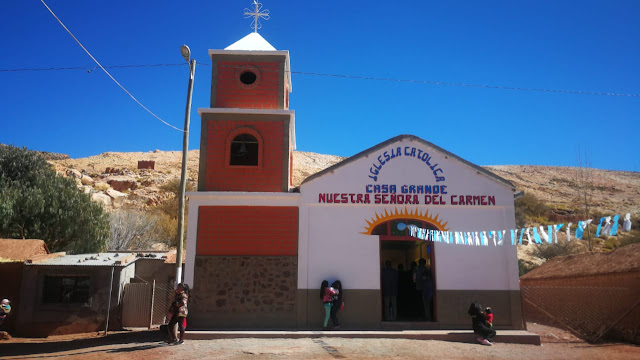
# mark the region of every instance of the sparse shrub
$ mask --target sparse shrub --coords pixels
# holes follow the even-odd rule
[[[631,232],[628,233],[624,232],[619,236],[619,245],[620,247],[636,243],[640,243],[640,230],[635,230],[634,231],[633,226]]]
[[[158,242],[169,244],[175,243],[175,235],[177,231],[177,222],[162,212],[144,212],[131,209],[121,209],[111,214],[110,219],[110,225],[111,231],[107,246],[109,250],[149,250],[153,244]]]
[[[612,250],[618,248],[620,245],[619,241],[616,237],[610,236],[612,237],[606,237],[604,240],[604,248]]]
[[[536,197],[532,194],[528,194],[528,193],[515,201],[515,206],[516,226],[521,228],[531,224],[544,224],[549,222],[550,208]]]
[[[537,265],[533,263],[520,259],[518,259],[519,275],[520,276],[522,276],[537,267]]]
[[[565,256],[574,254],[577,250],[570,242],[562,241],[564,242],[552,243],[545,243],[539,244],[533,248],[533,255],[539,258],[545,259],[547,261],[555,257],[560,256]]]

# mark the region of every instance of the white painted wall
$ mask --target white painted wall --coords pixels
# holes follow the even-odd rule
[[[513,189],[502,183],[453,158],[444,155],[421,141],[405,138],[397,143],[356,160],[303,184],[299,194],[232,192],[189,192],[189,221],[185,282],[193,284],[198,215],[198,206],[299,206],[298,289],[318,289],[322,280],[341,280],[346,289],[379,289],[380,258],[378,236],[361,235],[367,226],[366,221],[395,209],[426,210],[447,222],[447,229],[454,231],[474,231],[507,230],[515,227],[513,199]],[[435,243],[435,269],[437,290],[519,290],[516,248],[507,237],[505,245],[481,247]],[[399,192],[402,184],[446,185],[448,194],[473,195],[494,195],[496,200],[495,206],[466,206],[446,205],[325,204],[318,204],[318,193],[365,193],[366,184],[396,184]],[[376,183],[368,177],[372,165],[383,151],[400,146],[404,154],[404,147],[416,147],[428,152],[432,157],[431,164],[438,163],[444,172],[438,174],[445,177],[445,181],[436,182],[433,174],[423,162],[403,155],[383,164]]]
[[[448,158],[421,142],[405,138],[399,142],[338,168],[333,172],[311,180],[301,186],[301,213],[305,214],[305,226],[300,226],[299,247],[300,251],[299,272],[298,288],[318,289],[323,279],[340,278],[347,289],[378,289],[380,265],[378,236],[360,235],[367,226],[366,221],[386,211],[413,209],[427,210],[447,222],[447,229],[458,231],[508,230],[514,227],[513,189],[453,158]],[[435,243],[435,267],[437,288],[443,290],[503,290],[519,288],[516,248],[510,245],[481,247]],[[448,204],[444,205],[324,204],[318,204],[318,193],[365,193],[366,184],[394,184],[399,188],[402,184],[447,185],[447,194],[480,195],[494,195],[496,200],[496,206],[459,206]],[[444,172],[438,174],[445,177],[445,181],[436,182],[433,174],[424,163],[414,158],[403,156],[392,159],[383,165],[375,182],[368,177],[371,166],[384,151],[399,146],[404,150],[406,146],[420,148],[432,155],[431,165],[438,163]]]

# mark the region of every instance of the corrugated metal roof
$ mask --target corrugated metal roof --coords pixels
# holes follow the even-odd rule
[[[47,259],[32,263],[28,263],[25,265],[32,265],[39,266],[43,265],[48,266],[117,266],[125,267],[136,261],[137,259],[133,253],[93,253],[89,254],[84,254],[68,255]],[[132,254],[133,258],[123,263],[123,261]]]

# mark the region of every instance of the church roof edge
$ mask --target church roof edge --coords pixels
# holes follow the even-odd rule
[[[495,174],[494,173],[468,161],[434,144],[414,135],[403,134],[394,137],[356,154],[330,167],[308,177],[301,183],[301,186],[308,182],[313,180],[333,171],[338,168],[346,165],[394,143],[405,139],[412,140],[419,142],[434,149],[439,152],[460,162],[474,169],[480,173],[491,178],[496,181],[510,188],[515,192],[516,188],[510,181]]]

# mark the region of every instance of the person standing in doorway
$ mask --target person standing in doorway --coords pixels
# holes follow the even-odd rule
[[[426,321],[432,321],[432,312],[433,290],[433,283],[429,269],[426,270],[428,271],[424,271],[422,277],[422,298],[423,308],[425,316]]]
[[[413,280],[419,300],[418,301],[421,306],[418,308],[422,310],[425,319],[429,321],[429,314],[427,314],[426,309],[424,298],[425,293],[424,293],[423,289],[425,282],[425,273],[430,271],[426,267],[426,258],[420,258],[418,264],[413,273]]]
[[[392,266],[392,261],[387,260],[384,267],[381,272],[381,283],[384,308],[384,315],[385,321],[395,321],[397,317],[398,275],[398,273]]]

